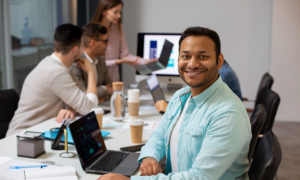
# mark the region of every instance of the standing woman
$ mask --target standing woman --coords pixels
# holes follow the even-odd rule
[[[119,81],[120,77],[119,72],[119,64],[124,63],[131,65],[141,64],[146,63],[158,60],[154,59],[147,60],[140,58],[129,53],[123,29],[121,22],[121,13],[123,5],[122,0],[100,0],[96,11],[90,23],[100,23],[100,25],[105,26],[108,30],[108,44],[105,55],[106,63],[108,70],[110,76],[113,82]]]

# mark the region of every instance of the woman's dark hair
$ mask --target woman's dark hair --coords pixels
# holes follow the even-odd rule
[[[215,44],[215,47],[217,60],[216,60],[218,64],[218,58],[221,52],[221,43],[218,34],[214,31],[210,29],[202,27],[188,27],[183,33],[179,41],[179,52],[180,50],[181,44],[184,39],[189,36],[206,36],[210,38]]]
[[[103,18],[103,11],[110,9],[120,4],[122,4],[123,7],[123,3],[122,0],[100,0],[98,4],[97,9],[91,21],[89,22],[92,23],[99,23]],[[120,33],[121,31],[121,26],[122,18],[120,18],[118,23],[118,27]]]
[[[64,55],[68,54],[74,46],[76,46],[80,47],[81,43],[82,32],[80,28],[72,24],[64,24],[59,26],[58,26],[55,31],[54,38],[54,48],[55,52],[58,52],[63,54]]]
[[[107,33],[107,28],[97,23],[89,23],[87,24],[82,27],[83,37],[83,42],[84,46],[87,46],[90,41],[90,39],[97,38],[101,35],[103,35]]]

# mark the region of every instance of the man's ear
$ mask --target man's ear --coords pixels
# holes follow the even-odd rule
[[[221,68],[224,62],[224,58],[222,53],[221,52],[218,58],[218,69],[222,69]]]
[[[78,46],[74,46],[71,51],[73,55],[74,55],[78,54],[79,48]]]
[[[94,47],[95,45],[95,40],[91,39],[89,43],[90,48],[91,47]]]

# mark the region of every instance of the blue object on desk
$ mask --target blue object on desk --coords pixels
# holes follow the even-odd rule
[[[9,169],[16,169],[31,168],[40,168],[47,167],[47,165],[30,165],[26,166],[10,166]]]
[[[74,142],[70,131],[68,127],[67,129],[68,143],[70,144],[74,144]],[[51,132],[49,131],[45,131],[44,133],[44,137],[47,139],[51,139]],[[112,133],[105,131],[101,131],[102,136],[104,137]],[[64,141],[64,136],[63,136],[61,141],[65,142]],[[54,139],[56,136],[55,134],[55,136]]]

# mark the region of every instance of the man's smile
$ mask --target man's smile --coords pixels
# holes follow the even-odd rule
[[[195,77],[203,73],[205,71],[203,70],[184,70],[185,74],[186,72],[188,76],[191,77]]]

